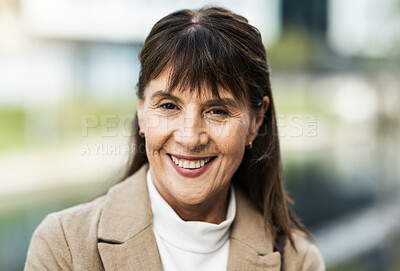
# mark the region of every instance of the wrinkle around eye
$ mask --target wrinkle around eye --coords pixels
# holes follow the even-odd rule
[[[239,110],[232,110],[228,109],[230,110],[223,110],[226,111],[228,113],[227,116],[227,117],[234,118],[241,118],[243,116],[243,112],[242,112]]]
[[[178,107],[175,103],[171,102],[159,101],[155,101],[157,102],[153,102],[149,104],[148,108],[152,110],[160,110],[158,109],[168,110],[173,111],[171,110],[176,110]],[[170,105],[169,104],[175,107],[176,108],[171,109],[167,109],[162,107],[164,105],[168,105],[166,104]]]

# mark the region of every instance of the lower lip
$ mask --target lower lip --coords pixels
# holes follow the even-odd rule
[[[170,161],[172,165],[175,169],[181,176],[189,178],[193,178],[197,177],[201,175],[210,168],[210,167],[217,158],[215,158],[209,162],[204,166],[199,168],[192,169],[182,168],[175,164],[175,163],[169,155],[168,156]]]

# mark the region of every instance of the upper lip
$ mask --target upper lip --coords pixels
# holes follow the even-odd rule
[[[187,160],[201,160],[203,159],[215,157],[216,156],[206,156],[200,157],[188,156],[173,154],[169,154],[177,158]]]

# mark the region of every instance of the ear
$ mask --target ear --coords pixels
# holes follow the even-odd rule
[[[144,103],[144,99],[139,99],[138,101],[137,108],[137,112],[138,120],[139,130],[141,129],[139,128],[145,129],[144,124],[143,115],[144,105],[143,107]]]
[[[249,135],[248,136],[248,141],[254,142],[255,139],[261,126],[262,125],[264,120],[264,116],[268,109],[270,104],[270,101],[268,97],[264,95],[263,100],[263,104],[261,108],[251,120],[250,131]]]

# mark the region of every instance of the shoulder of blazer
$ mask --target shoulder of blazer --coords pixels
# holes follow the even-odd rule
[[[150,206],[145,179],[145,175],[149,166],[146,164],[137,172],[125,180],[111,187],[106,194],[90,202],[81,204],[52,214],[58,217],[65,231],[73,235],[74,239],[80,239],[81,241],[88,238],[92,238],[93,233],[100,239],[109,239],[114,242],[122,242],[129,237],[131,229],[139,221],[146,226],[151,222],[151,215]],[[137,225],[138,228],[143,227],[143,225]]]
[[[272,240],[265,232],[264,221],[262,214],[256,208],[245,193],[239,187],[235,187],[237,202],[237,209],[235,221],[233,223],[231,233],[230,255],[229,262],[229,269],[238,270],[255,270],[259,269],[266,270],[280,270],[280,264],[281,260],[280,253],[273,251]],[[296,252],[288,241],[284,248],[284,271],[290,271],[308,270],[317,271],[325,270],[323,261],[317,246],[309,242],[300,231],[296,231],[293,236],[297,250]]]
[[[99,257],[97,251],[97,225],[102,210],[102,206],[105,200],[105,195],[91,202],[79,205],[54,213],[49,214],[40,224],[35,231],[32,237],[28,252],[25,266],[25,270],[73,270],[77,268],[76,264],[82,262],[83,255],[86,258],[91,265],[96,267],[101,268]],[[85,251],[85,255],[81,252]]]
[[[293,236],[294,242],[296,246],[296,250],[291,246],[290,242],[286,242],[284,250],[284,268],[285,271],[296,270],[310,270],[321,271],[325,270],[325,266],[324,261],[317,245],[309,241],[302,232],[298,231],[294,231]]]
[[[135,203],[139,203],[137,201],[145,201],[141,195],[141,191],[132,194],[138,185],[142,190],[145,183],[145,176],[148,166],[144,165],[139,171],[124,181],[113,186],[109,190],[106,194],[89,202],[77,205],[61,211],[49,214],[41,223],[35,231],[33,235],[28,253],[26,265],[26,269],[29,270],[28,266],[45,268],[45,266],[38,266],[39,262],[50,262],[50,258],[58,253],[64,259],[54,259],[54,261],[61,262],[66,261],[73,264],[74,269],[84,268],[85,261],[89,265],[94,266],[99,265],[99,270],[101,270],[101,262],[98,250],[98,243],[102,238],[101,233],[116,240],[123,239],[130,234],[125,231],[130,227],[126,223],[126,218],[121,220],[131,208],[129,198]],[[116,239],[114,235],[109,236],[110,233],[115,233]],[[132,215],[129,219],[135,219]],[[63,247],[63,251],[59,250]]]

